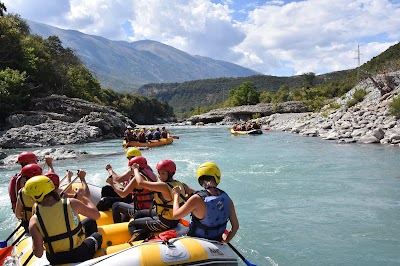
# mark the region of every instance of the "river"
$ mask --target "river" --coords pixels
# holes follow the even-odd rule
[[[176,179],[185,182],[194,188],[200,188],[197,182],[195,173],[198,166],[205,161],[213,161],[220,167],[222,175],[219,187],[227,192],[234,201],[240,224],[240,228],[232,243],[248,261],[258,265],[400,265],[400,147],[375,144],[339,144],[335,142],[276,131],[266,131],[261,135],[248,135],[234,136],[223,126],[178,126],[169,128],[176,137],[172,145],[141,151],[154,169],[157,162],[163,159],[173,159],[177,165]],[[127,169],[127,164],[121,144],[121,140],[110,140],[88,144],[64,146],[66,148],[90,153],[83,158],[54,161],[54,169],[62,177],[66,169],[86,169],[88,182],[104,185],[107,174],[104,166],[110,162],[117,173],[121,173]],[[0,167],[0,239],[4,240],[12,231],[16,220],[12,215],[7,190],[9,178],[20,169],[16,166]],[[19,154],[20,150],[14,150],[10,152]]]

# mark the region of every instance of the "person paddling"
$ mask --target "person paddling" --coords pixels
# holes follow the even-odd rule
[[[167,230],[175,227],[179,224],[179,219],[174,219],[172,215],[172,196],[171,191],[173,187],[177,186],[181,187],[179,201],[182,205],[186,198],[186,193],[192,194],[193,190],[185,184],[173,178],[176,171],[176,164],[171,160],[161,160],[156,166],[159,176],[160,181],[154,182],[146,181],[140,174],[138,164],[133,164],[132,168],[135,174],[135,179],[139,186],[146,188],[154,192],[154,203],[156,207],[156,211],[157,215],[153,217],[152,213],[149,211],[140,211],[136,212],[134,220],[129,223],[128,227],[131,235],[133,235],[139,232],[138,236],[134,240],[142,240],[149,236],[150,232],[158,232]]]
[[[115,202],[112,206],[112,212],[114,223],[119,223],[125,221],[129,221],[130,218],[134,218],[135,212],[141,210],[147,210],[151,208],[153,199],[153,193],[146,189],[138,185],[135,176],[134,172],[131,168],[133,164],[137,164],[139,167],[139,172],[142,177],[146,180],[152,182],[158,181],[156,177],[153,172],[146,171],[149,167],[146,158],[142,156],[137,156],[131,159],[130,159],[128,164],[131,174],[130,180],[124,188],[120,188],[114,185],[112,178],[107,178],[106,182],[110,184],[110,185],[119,196],[123,198],[127,197],[128,195],[132,195],[133,199],[133,203],[129,204],[124,202]]]
[[[81,262],[92,258],[97,250],[101,247],[102,237],[97,231],[97,225],[95,220],[100,219],[100,214],[93,203],[86,197],[79,193],[77,199],[71,198],[65,198],[61,199],[52,181],[46,176],[41,175],[30,178],[23,189],[26,194],[36,201],[36,203],[33,208],[34,212],[29,224],[29,230],[32,237],[32,245],[33,253],[36,257],[41,258],[45,249],[47,258],[51,265],[60,264]],[[81,222],[78,213],[87,217]]]
[[[180,206],[179,199],[181,192],[181,187],[177,186],[173,188],[172,192],[174,196],[173,211],[173,219],[181,219],[190,213],[191,217],[188,235],[198,237],[225,242],[229,242],[235,235],[239,227],[239,223],[236,214],[233,202],[225,192],[217,188],[221,178],[221,174],[217,165],[212,162],[205,162],[198,167],[197,174],[197,178],[199,183],[205,190],[198,191],[188,199],[186,203]],[[229,219],[232,227],[228,234],[224,234]]]
[[[32,198],[23,193],[23,189],[18,190],[18,195],[15,210],[15,216],[19,219],[21,219],[22,224],[26,231],[27,229],[28,231],[29,221],[32,215],[32,208],[35,202]],[[24,166],[21,170],[20,174],[23,180],[27,180],[26,181],[35,176],[42,175],[42,168],[38,164],[34,163],[30,164]]]

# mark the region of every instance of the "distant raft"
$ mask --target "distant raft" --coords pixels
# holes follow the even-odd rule
[[[127,142],[124,138],[122,145],[124,149],[127,149],[129,147],[141,147],[148,148],[166,145],[172,144],[174,139],[173,137],[169,137],[167,138],[162,138],[159,140],[153,140],[146,142],[131,141],[127,143]]]
[[[255,129],[247,131],[237,131],[231,128],[231,130],[230,128],[231,134],[238,135],[254,135],[263,134],[262,130],[260,129]]]

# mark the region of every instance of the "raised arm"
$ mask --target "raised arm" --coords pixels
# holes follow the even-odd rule
[[[145,180],[141,175],[138,169],[138,165],[134,163],[131,167],[131,168],[134,172],[135,178],[137,183],[140,187],[148,189],[152,191],[160,192],[166,200],[172,200],[172,196],[170,192],[169,188],[167,184],[163,182],[153,182]]]
[[[94,204],[85,196],[82,195],[82,191],[78,191],[77,198],[78,199],[71,198],[70,201],[71,206],[76,214],[81,214],[87,217],[92,219],[97,220],[100,218],[100,214],[98,210]]]
[[[174,199],[173,206],[173,218],[175,219],[179,219],[183,218],[189,214],[192,213],[197,217],[200,219],[204,218],[206,209],[206,207],[201,197],[197,195],[194,195],[189,198],[182,206],[179,206],[179,199],[181,191],[181,187],[177,186],[172,189],[173,199]]]
[[[133,175],[133,173],[130,169],[121,175],[116,174],[112,168],[113,167],[109,164],[107,164],[105,168],[108,173],[112,178],[115,182],[124,182],[129,180],[131,175]]]
[[[137,183],[135,179],[136,178],[132,178],[128,184],[123,189],[115,185],[115,183],[112,178],[107,178],[106,182],[107,182],[120,197],[124,198],[133,192],[134,188],[138,187],[137,186]]]

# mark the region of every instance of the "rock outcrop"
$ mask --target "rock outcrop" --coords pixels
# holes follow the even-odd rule
[[[46,157],[50,157],[54,160],[62,160],[76,158],[80,156],[91,156],[86,152],[81,152],[68,149],[66,149],[63,147],[56,147],[58,148],[51,147],[53,148],[48,148],[41,150],[36,150],[32,151],[36,155],[40,162],[41,165],[41,161]],[[0,157],[0,165],[8,165],[17,164],[18,154],[7,156],[4,152],[4,158]]]
[[[53,95],[48,97],[37,99],[31,111],[18,112],[13,114],[6,119],[6,125],[8,129],[0,138],[0,147],[5,148],[37,147],[81,143],[101,140],[101,139],[121,137],[127,125],[135,126],[135,122],[109,107],[99,105],[79,99],[56,95]]]
[[[194,125],[200,122],[203,123],[221,123],[219,122],[228,123],[241,120],[246,121],[256,115],[264,117],[270,115],[274,113],[302,113],[308,111],[306,107],[300,102],[296,101],[288,102],[275,104],[267,103],[262,103],[255,105],[248,105],[235,107],[231,107],[216,109],[212,110],[207,113],[190,117],[187,121]]]

